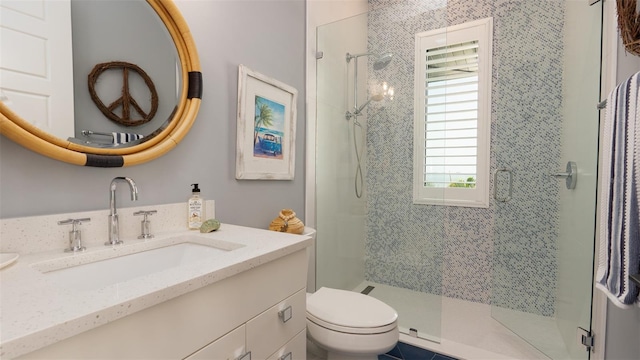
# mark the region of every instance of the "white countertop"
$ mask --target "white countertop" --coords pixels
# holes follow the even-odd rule
[[[155,238],[147,240],[124,239],[125,244],[112,247],[95,245],[78,254],[65,253],[61,249],[44,253],[23,255],[14,263],[0,270],[0,358],[7,359],[19,356],[70,337],[205,286],[303,249],[312,244],[312,239],[307,236],[289,234],[225,224],[219,230],[208,234],[202,234],[197,231],[184,231],[155,234]],[[103,258],[108,252],[112,257],[115,252],[120,256],[171,238],[177,239],[182,235],[193,235],[202,236],[205,243],[209,238],[212,242],[219,240],[235,243],[244,246],[215,257],[215,261],[202,260],[132,279],[128,281],[91,290],[78,290],[50,279],[32,266],[46,261],[62,262],[70,264]]]

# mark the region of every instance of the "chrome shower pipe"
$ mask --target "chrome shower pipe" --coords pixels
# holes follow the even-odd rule
[[[373,54],[369,53],[353,54],[347,53],[346,56],[346,60],[347,64],[353,59],[355,59],[354,64],[354,79],[353,83],[354,89],[354,113],[347,111],[346,116],[347,120],[351,120],[351,117],[356,117],[359,115],[358,104],[357,77],[358,79],[358,65],[357,58],[363,56],[368,56]]]

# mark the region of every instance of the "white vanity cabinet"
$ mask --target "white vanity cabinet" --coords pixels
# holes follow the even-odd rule
[[[267,359],[283,360],[302,359],[306,358],[306,316],[305,312],[306,300],[305,289],[302,289],[293,295],[255,317],[187,358],[188,360],[225,359],[233,360],[238,359],[246,360]]]
[[[306,282],[307,258],[305,250],[300,250],[215,282],[188,293],[145,309],[22,356],[20,359],[67,359],[71,358],[94,359],[229,359],[234,360],[251,351],[251,360],[273,359],[290,360],[306,358]]]

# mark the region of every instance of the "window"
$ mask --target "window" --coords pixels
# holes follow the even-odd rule
[[[416,34],[415,104],[414,127],[414,203],[477,207],[489,207],[489,163],[491,82],[492,19],[488,18],[455,26]]]

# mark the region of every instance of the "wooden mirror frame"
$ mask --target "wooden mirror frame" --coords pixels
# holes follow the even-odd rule
[[[167,28],[175,44],[181,65],[182,80],[182,86],[179,100],[172,118],[167,127],[149,141],[126,148],[95,148],[70,142],[52,135],[38,128],[25,120],[0,101],[0,134],[33,151],[57,160],[77,165],[100,167],[119,167],[137,165],[159,157],[175,147],[189,131],[197,115],[201,103],[202,89],[202,77],[199,60],[194,42],[188,27],[182,15],[172,0],[145,0],[154,9]]]

